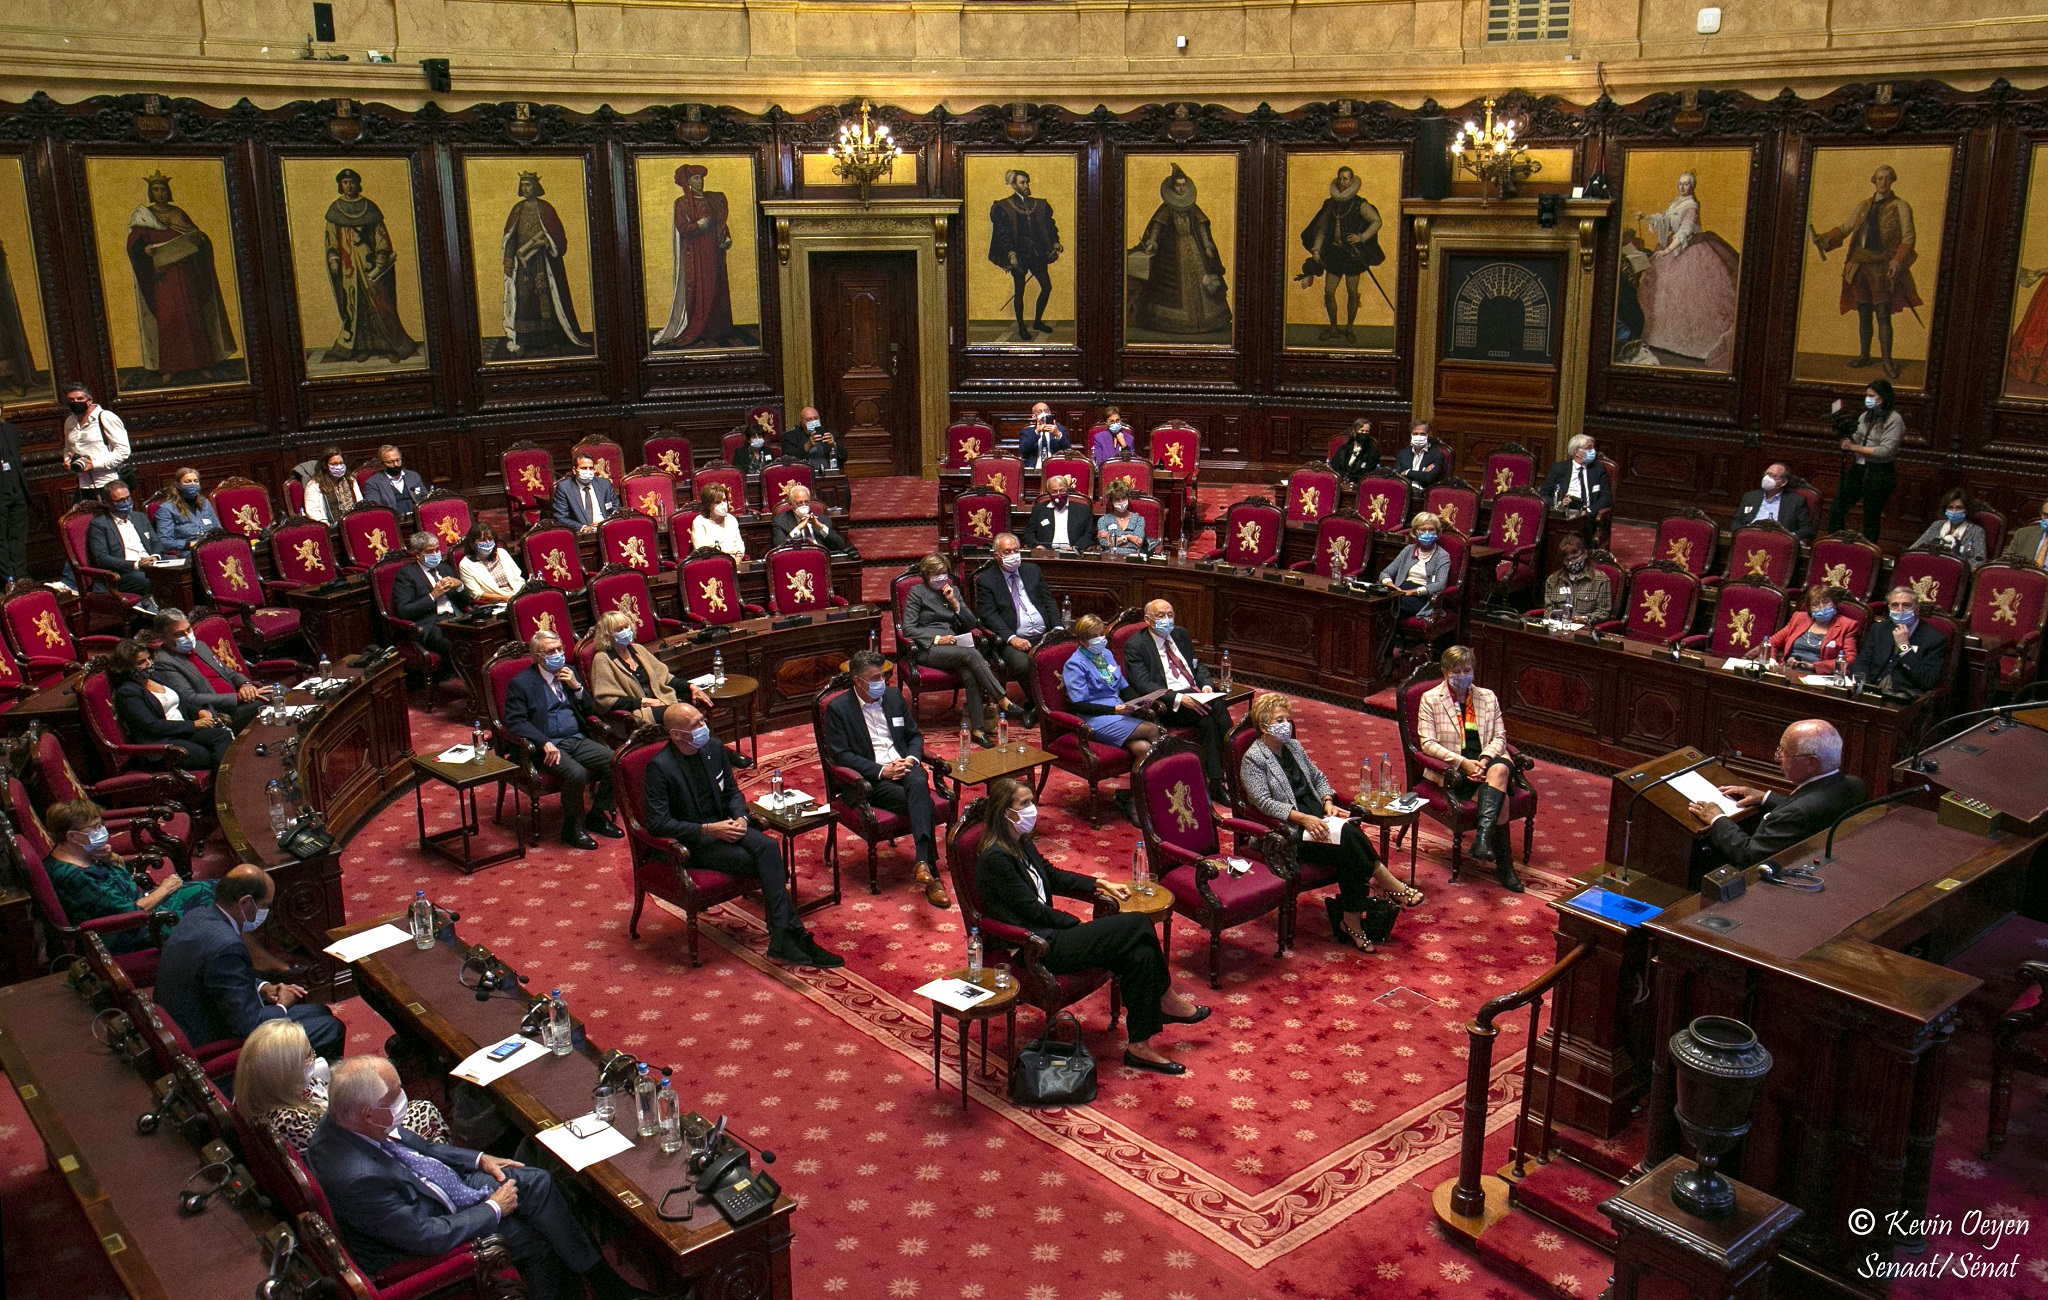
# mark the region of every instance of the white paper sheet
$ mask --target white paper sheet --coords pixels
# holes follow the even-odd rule
[[[438,762],[453,764],[465,764],[473,762],[476,756],[474,748],[468,744],[458,744],[436,755]]]
[[[763,792],[755,801],[774,811],[782,811],[816,803],[815,799],[806,793],[791,787],[785,787],[779,804],[772,792]]]
[[[515,1035],[485,1045],[459,1063],[451,1072],[456,1077],[480,1086],[486,1085],[529,1063],[536,1061],[549,1054],[546,1048],[533,1039]],[[526,1045],[503,1061],[491,1061],[488,1054],[502,1043],[516,1040]]]
[[[1758,666],[1755,661],[1744,658],[1731,658],[1723,661],[1723,668],[1732,671],[1749,671]]]
[[[1686,773],[1671,780],[1668,784],[1689,802],[1703,802],[1713,805],[1732,817],[1738,810],[1737,805],[1700,773],[1696,771]]]
[[[596,1121],[594,1116],[584,1116],[570,1123],[543,1130],[536,1134],[537,1139],[573,1170],[578,1171],[632,1149],[635,1143],[608,1122],[588,1137],[580,1137],[571,1131],[571,1124],[588,1132]]]
[[[1324,818],[1329,838],[1328,842],[1334,844],[1340,840],[1345,823],[1349,820],[1348,815],[1341,813],[1336,813]]]
[[[986,1002],[995,995],[992,990],[971,984],[964,980],[951,978],[935,980],[915,990],[916,995],[928,998],[955,1011],[962,1011]]]
[[[690,679],[688,684],[708,691],[712,688],[715,681],[715,675],[711,673],[706,673]]]
[[[1819,687],[1834,687],[1842,684],[1843,679],[1837,676],[1805,674],[1800,679],[1803,685]]]
[[[386,923],[336,942],[325,948],[324,953],[344,962],[352,963],[369,955],[411,940],[411,932],[396,925]]]
[[[1181,697],[1182,701],[1193,701],[1205,705],[1213,701],[1223,698],[1223,692],[1213,690],[1182,693]]]

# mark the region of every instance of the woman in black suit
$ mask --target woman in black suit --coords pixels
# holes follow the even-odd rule
[[[194,718],[184,718],[175,692],[150,678],[153,650],[134,640],[122,640],[111,654],[106,671],[113,688],[113,701],[118,722],[129,744],[164,744],[177,752],[171,759],[173,767],[215,770],[232,742],[232,732],[209,710],[199,710]]]
[[[1042,965],[1055,974],[1107,968],[1118,979],[1128,1016],[1128,1044],[1122,1057],[1125,1066],[1171,1075],[1184,1075],[1187,1067],[1169,1059],[1149,1043],[1164,1023],[1193,1024],[1208,1017],[1210,1010],[1171,990],[1167,962],[1151,918],[1137,913],[1115,913],[1086,921],[1050,905],[1052,896],[1116,901],[1099,879],[1053,867],[1034,845],[1037,810],[1030,786],[1007,777],[990,782],[975,879],[986,916],[1034,932],[1050,944]]]

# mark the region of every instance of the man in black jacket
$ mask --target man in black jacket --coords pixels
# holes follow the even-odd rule
[[[21,462],[20,431],[10,423],[0,419],[0,584],[28,576],[27,547],[29,532],[29,493]]]
[[[782,458],[807,461],[816,472],[835,472],[840,459],[839,443],[835,435],[824,428],[818,411],[813,407],[805,407],[800,411],[798,421],[783,432],[781,446]]]
[[[404,467],[403,453],[395,446],[387,444],[378,449],[382,471],[373,475],[363,484],[362,493],[364,499],[392,510],[399,524],[403,526],[417,519],[418,503],[430,490],[417,472]]]
[[[1773,521],[1797,536],[1801,543],[1810,544],[1814,539],[1816,530],[1805,497],[1789,489],[1790,469],[1781,461],[1768,467],[1758,488],[1744,494],[1731,523],[1731,530],[1738,530],[1762,519]]]
[[[555,632],[537,631],[527,642],[532,664],[508,682],[502,716],[506,730],[535,746],[539,760],[556,774],[562,785],[562,842],[586,851],[597,848],[593,834],[615,839],[624,834],[610,818],[614,800],[612,777],[614,757],[610,747],[584,734],[585,719],[597,715],[596,702],[568,662],[561,638]],[[582,799],[587,786],[591,791],[591,805],[586,817]]]
[[[870,785],[869,800],[879,808],[909,815],[915,860],[914,879],[924,890],[929,904],[942,909],[950,907],[950,899],[937,872],[931,781],[926,772],[932,761],[926,756],[915,714],[899,691],[886,683],[886,660],[875,650],[860,650],[849,661],[854,686],[825,709],[826,761],[858,772]]]
[[[1420,499],[1434,486],[1448,476],[1449,468],[1444,450],[1433,441],[1427,421],[1416,421],[1412,427],[1409,444],[1397,454],[1393,472],[1408,482],[1411,498]]]
[[[1790,796],[1736,785],[1720,787],[1723,794],[1737,801],[1738,809],[1763,808],[1763,815],[1746,829],[1739,821],[1702,800],[1689,804],[1689,812],[1709,824],[1708,836],[1715,850],[1730,866],[1749,867],[1827,828],[1846,810],[1866,801],[1866,787],[1859,778],[1839,772],[1843,741],[1836,729],[1824,720],[1801,720],[1785,729],[1775,755],[1785,779],[1794,788]]]
[[[1165,727],[1194,729],[1212,801],[1229,803],[1224,767],[1229,719],[1219,700],[1206,704],[1191,698],[1192,693],[1210,690],[1211,675],[1198,659],[1188,632],[1176,626],[1171,602],[1157,598],[1143,607],[1147,628],[1129,639],[1124,654],[1126,680],[1139,696],[1166,689],[1157,719]]]
[[[1095,550],[1095,518],[1086,499],[1074,495],[1075,481],[1071,475],[1057,475],[1046,481],[1044,491],[1034,504],[1023,537],[1024,543],[1032,547],[1078,550]]]
[[[812,541],[833,554],[857,558],[857,551],[831,527],[827,513],[815,504],[809,487],[797,483],[789,486],[786,498],[787,508],[776,514],[772,523],[773,543],[778,546],[793,541]]]
[[[154,626],[161,643],[152,661],[151,679],[174,690],[184,713],[194,718],[203,709],[225,718],[236,733],[245,729],[264,708],[264,691],[236,669],[221,662],[210,647],[196,639],[188,617],[182,610],[167,608],[158,613]]]
[[[1590,435],[1578,434],[1568,441],[1566,459],[1551,466],[1538,492],[1552,508],[1573,513],[1597,515],[1612,509],[1614,502],[1609,472],[1598,460],[1596,442]]]
[[[1012,677],[1021,681],[1029,666],[1029,651],[1046,630],[1062,625],[1059,608],[1045,584],[1039,566],[1024,559],[1020,539],[1008,532],[997,535],[993,543],[994,563],[984,567],[976,577],[976,613],[982,625],[1000,637],[999,656]]]
[[[140,608],[153,615],[158,609],[150,594],[154,588],[147,570],[156,563],[154,532],[146,512],[136,512],[128,483],[116,479],[100,492],[109,512],[94,516],[87,528],[87,559],[91,567],[115,573],[117,590],[141,595]]]
[[[459,578],[442,570],[442,553],[439,540],[432,534],[424,531],[414,533],[406,544],[413,562],[401,568],[395,576],[392,591],[392,613],[416,625],[419,643],[442,657],[445,672],[450,661],[451,646],[437,625],[442,618],[455,616],[471,602]]]
[[[644,795],[650,834],[676,841],[690,853],[690,865],[731,875],[753,877],[760,882],[770,939],[766,953],[771,959],[792,965],[834,968],[845,965],[843,959],[819,946],[800,923],[790,898],[787,869],[775,841],[748,821],[745,799],[732,775],[725,751],[695,705],[681,703],[667,707],[661,718],[672,743],[646,767]]]
[[[1949,646],[1945,635],[1919,617],[1919,600],[1911,588],[1899,587],[1887,593],[1888,624],[1877,624],[1864,632],[1851,675],[1861,678],[1869,688],[1917,697],[1943,683]]]

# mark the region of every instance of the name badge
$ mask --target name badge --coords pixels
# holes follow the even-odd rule
[[[900,717],[890,718],[891,726],[899,728],[904,725],[904,719]]]

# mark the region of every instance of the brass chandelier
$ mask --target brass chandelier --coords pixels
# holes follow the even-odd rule
[[[862,100],[859,125],[842,120],[838,140],[829,150],[834,173],[843,179],[860,187],[862,204],[869,202],[869,189],[876,181],[889,174],[902,151],[893,141],[888,126],[871,122],[869,101]]]
[[[1450,145],[1450,151],[1461,167],[1482,182],[1490,198],[1514,198],[1520,180],[1540,170],[1541,163],[1529,157],[1524,147],[1517,142],[1513,123],[1505,119],[1495,120],[1495,98],[1489,97],[1484,101],[1484,126],[1468,119]]]

